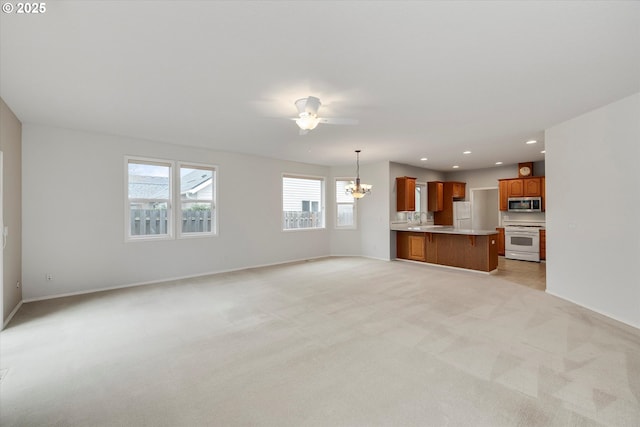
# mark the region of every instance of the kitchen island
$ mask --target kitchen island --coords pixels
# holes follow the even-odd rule
[[[498,234],[496,230],[481,230],[461,229],[445,226],[416,226],[404,224],[392,224],[391,230],[396,232],[396,242],[397,258],[466,269],[488,272],[498,269]]]

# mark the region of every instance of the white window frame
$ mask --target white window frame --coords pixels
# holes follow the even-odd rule
[[[176,177],[175,181],[176,207],[175,211],[177,236],[178,239],[184,239],[216,236],[218,227],[217,226],[218,221],[217,204],[217,166],[209,164],[205,164],[192,162],[178,161],[176,164]],[[181,213],[182,205],[182,201],[180,197],[181,190],[180,173],[181,167],[190,168],[210,169],[212,172],[212,188],[211,211],[211,215],[212,219],[210,232],[182,232],[182,217]]]
[[[173,211],[173,189],[174,162],[162,159],[141,157],[125,156],[124,171],[125,176],[124,183],[125,219],[125,240],[130,242],[145,241],[170,240],[174,238]],[[151,165],[163,166],[169,168],[169,198],[167,202],[167,233],[154,235],[131,235],[130,211],[129,188],[129,163],[137,163]],[[150,199],[139,199],[142,200],[152,200]]]
[[[218,166],[210,164],[134,156],[127,155],[124,159],[124,222],[125,242],[136,242],[183,239],[207,237],[214,237],[218,235],[218,209],[217,204]],[[167,204],[167,233],[160,235],[131,235],[129,185],[129,163],[136,163],[165,166],[169,167],[169,184],[170,192]],[[180,197],[180,167],[206,168],[213,170],[212,201],[212,217],[211,232],[203,232],[183,233],[181,224],[182,218],[181,212],[182,204]]]
[[[357,229],[357,199],[352,198],[352,202],[338,202],[338,192],[337,185],[339,181],[346,182],[347,184],[351,182],[355,182],[355,177],[336,177],[334,183],[334,188],[336,192],[335,197],[335,213],[334,217],[335,225],[334,229],[347,230]],[[353,224],[345,226],[340,226],[338,220],[338,209],[340,205],[353,205]],[[347,190],[343,187],[342,193],[344,194]]]
[[[281,226],[283,232],[310,231],[326,230],[326,177],[291,173],[283,173],[281,176],[281,204],[280,202],[281,210]],[[286,178],[313,180],[320,181],[320,206],[318,211],[321,216],[322,222],[322,227],[289,228],[284,228],[285,213],[284,208],[284,179]]]

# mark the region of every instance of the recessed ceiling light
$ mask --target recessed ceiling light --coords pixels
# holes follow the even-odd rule
[[[456,169],[460,167],[458,165],[454,165],[453,168]]]
[[[499,161],[494,164],[498,165],[502,165],[504,163],[501,161]]]
[[[541,153],[544,154],[546,153],[546,150],[542,150]]]
[[[535,140],[530,140],[525,143],[527,144],[534,144],[538,142]]]
[[[465,151],[464,150],[463,154],[471,154],[471,151],[467,151],[469,150]]]
[[[419,159],[422,161],[426,161],[429,159],[425,157],[423,157]]]

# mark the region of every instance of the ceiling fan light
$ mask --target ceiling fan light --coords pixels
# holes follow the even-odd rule
[[[301,113],[299,118],[295,120],[300,129],[305,130],[312,130],[316,128],[319,123],[320,119],[318,117],[305,112]]]

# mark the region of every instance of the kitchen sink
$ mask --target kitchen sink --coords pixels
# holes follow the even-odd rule
[[[407,228],[408,230],[415,231],[427,230],[431,229],[445,227],[441,225],[423,225],[421,226],[411,226]]]

